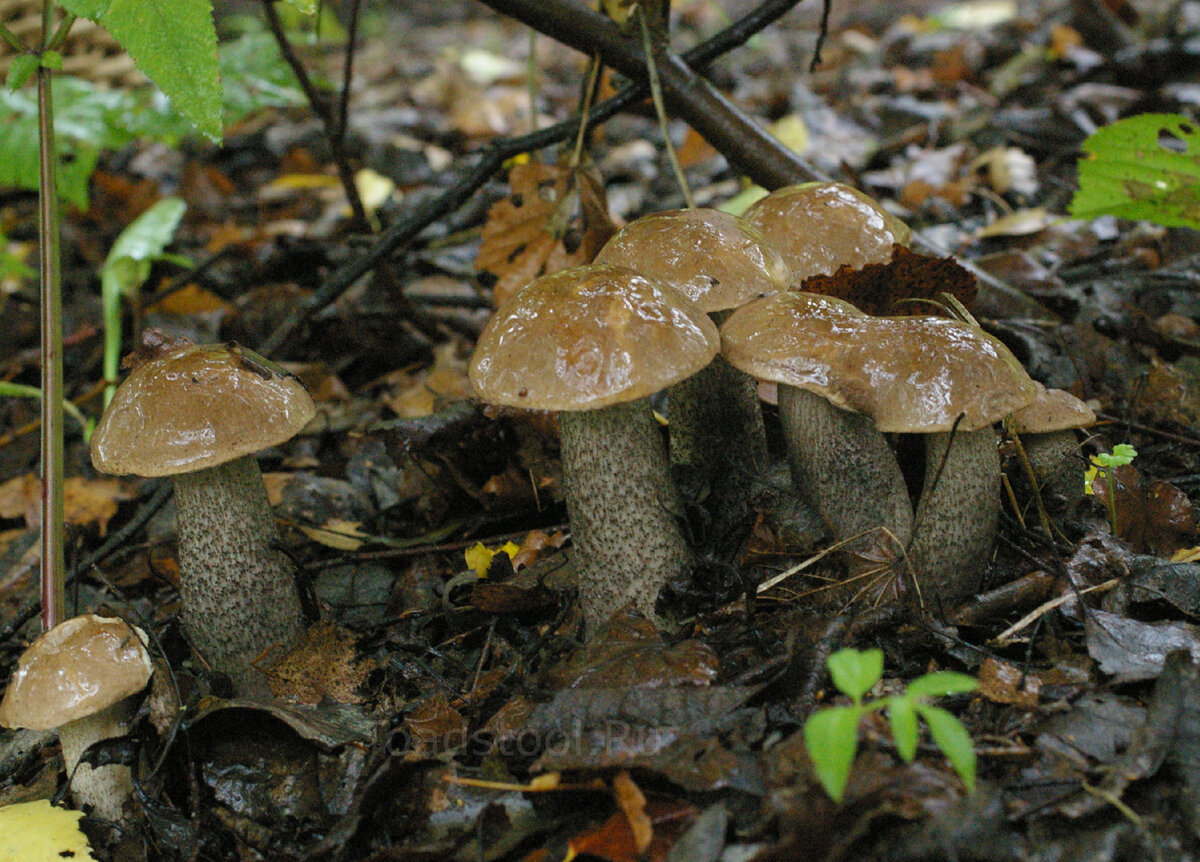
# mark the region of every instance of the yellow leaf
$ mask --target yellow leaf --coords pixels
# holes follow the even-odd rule
[[[52,806],[47,799],[0,807],[0,862],[60,862],[64,859],[96,861],[86,837],[78,827],[78,821],[83,817],[82,813]]]
[[[363,531],[361,523],[354,522],[339,518],[331,518],[319,527],[300,526],[301,531],[311,539],[321,544],[338,550],[349,551],[358,550],[371,535]]]
[[[479,578],[485,578],[490,567],[492,559],[497,553],[505,553],[511,561],[521,548],[510,540],[503,545],[493,550],[486,547],[480,542],[464,552],[464,557],[468,567],[474,570]]]

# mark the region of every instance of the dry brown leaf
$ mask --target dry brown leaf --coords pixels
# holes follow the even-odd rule
[[[979,693],[993,703],[1012,704],[1025,708],[1035,708],[1038,704],[1041,687],[1041,681],[1038,677],[1025,674],[1016,665],[987,657],[980,668],[979,677],[980,682]]]
[[[36,475],[29,474],[8,480],[0,485],[0,518],[7,519],[23,518],[28,526],[39,522],[38,510],[39,504],[39,483]]]
[[[82,477],[70,477],[63,484],[64,506],[64,518],[66,523],[76,526],[96,525],[101,536],[105,536],[108,523],[117,512],[119,502],[133,498],[119,479],[103,479],[89,480]]]
[[[482,281],[493,283],[493,303],[498,307],[522,288],[539,276],[574,266],[590,263],[603,245],[617,230],[609,215],[602,180],[590,165],[575,168],[531,162],[511,168],[509,178],[512,194],[492,207],[482,233],[482,240],[476,263]]]
[[[900,245],[895,245],[891,260],[885,264],[870,264],[858,269],[843,265],[834,275],[818,275],[805,279],[800,286],[801,291],[837,297],[846,300],[870,315],[895,315],[929,314],[934,311],[930,306],[910,303],[903,301],[925,299],[940,301],[942,293],[949,293],[969,309],[973,303],[977,288],[975,278],[951,257],[939,258],[912,252]]]
[[[405,720],[405,727],[408,733],[408,745],[413,752],[423,756],[438,753],[460,745],[465,741],[466,721],[450,704],[444,695],[440,692],[431,696],[412,711]]]
[[[469,398],[472,392],[467,373],[467,357],[457,342],[451,341],[435,348],[435,363],[428,369],[407,377],[404,385],[397,391],[390,391],[381,396],[384,402],[399,418],[415,418],[430,415],[436,411],[440,402]]]

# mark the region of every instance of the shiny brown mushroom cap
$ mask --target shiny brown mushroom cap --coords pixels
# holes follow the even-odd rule
[[[478,396],[491,403],[541,410],[587,410],[643,398],[693,374],[712,360],[720,344],[716,328],[704,313],[679,292],[622,267],[591,265],[568,269],[539,278],[520,291],[495,314],[479,338],[468,376]]]
[[[290,439],[313,417],[316,408],[301,381],[254,352],[233,344],[197,345],[186,342],[140,364],[126,377],[100,420],[90,443],[95,469],[112,474],[134,474],[147,477],[173,475],[216,466]]]
[[[768,243],[758,230],[736,216],[718,210],[699,208],[659,212],[635,220],[612,237],[595,258],[595,263],[628,267],[651,279],[678,289],[707,313],[738,307],[754,299],[788,289],[792,274],[778,251]]]
[[[145,688],[152,671],[152,663],[144,645],[145,633],[121,620],[88,614],[70,619],[39,636],[21,656],[0,705],[0,726],[41,730],[54,728],[101,711]]]
[[[998,340],[971,325],[936,317],[870,317],[843,300],[791,291],[759,300],[738,309],[721,328],[722,352],[727,362],[755,377],[803,388],[821,395],[840,408],[872,416],[879,431],[925,433],[951,430],[960,414],[959,431],[980,430],[1032,402],[1036,387],[1014,356]]]
[[[793,286],[814,275],[832,275],[843,265],[859,268],[868,264],[886,264],[891,258],[894,243],[907,246],[911,238],[911,229],[868,196],[849,186],[838,183],[807,183],[778,189],[755,203],[745,212],[744,219],[760,231],[769,243],[780,251],[793,272]]]
[[[1024,408],[1013,413],[1008,419],[1009,429],[1019,434],[1051,432],[1085,427],[1095,423],[1096,419],[1095,413],[1082,401],[1064,390],[1054,389],[1047,390],[1042,384],[1035,381],[1037,392],[1035,400]]]

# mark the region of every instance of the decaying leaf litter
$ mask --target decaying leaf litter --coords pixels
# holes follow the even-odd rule
[[[884,588],[849,608],[860,589],[828,545],[820,520],[794,501],[785,466],[762,475],[744,542],[712,541],[699,488],[683,498],[690,540],[704,551],[690,577],[666,585],[657,622],[621,615],[582,643],[554,417],[474,403],[466,368],[498,284],[585,261],[623,221],[683,204],[648,105],[597,126],[578,160],[556,167],[556,148],[514,164],[441,216],[381,273],[341,286],[269,352],[309,387],[320,415],[302,436],[261,456],[264,480],[314,623],[289,654],[260,657],[271,697],[229,700],[229,682],[190,653],[180,624],[173,506],[159,484],[95,474],[79,436],[68,439],[68,519],[80,575],[72,586],[77,609],[117,613],[148,631],[157,668],[133,735],[96,753],[135,764],[136,823],[121,830],[84,820],[99,858],[789,859],[794,858],[1192,858],[1196,848],[1195,683],[1197,419],[1196,231],[1113,219],[1065,220],[1080,143],[1094,128],[1140,110],[1195,112],[1196,3],[837,7],[817,68],[806,73],[819,24],[817,10],[801,8],[710,69],[713,83],[796,147],[811,166],[868,190],[927,239],[1001,280],[962,300],[1042,384],[1084,397],[1099,413],[1077,461],[1132,443],[1137,457],[1101,476],[1081,504],[1049,509],[1050,537],[1040,527],[1013,444],[1006,444],[1007,503],[981,596],[925,615]],[[222,149],[133,146],[101,157],[86,212],[71,212],[65,234],[68,393],[87,417],[101,413],[97,273],[118,231],[164,193],[180,194],[189,208],[172,250],[201,264],[191,275],[160,262],[127,323],[262,348],[305,300],[373,243],[350,219],[318,127],[299,108],[262,112],[232,128]],[[382,188],[373,216],[385,232],[460,180],[474,148],[572,115],[587,68],[581,56],[538,37],[531,112],[527,30],[472,5],[381,13],[364,35],[357,60],[349,152],[363,195]],[[841,645],[884,649],[883,697],[932,669],[977,675],[979,690],[941,701],[969,729],[980,764],[971,794],[927,738],[905,765],[880,714],[867,716],[843,803],[835,806],[816,781],[799,728],[812,711],[840,702],[824,673],[824,658]],[[34,403],[4,399],[0,497],[5,670],[37,632],[22,617],[34,594]],[[48,798],[63,782],[52,735],[25,730],[0,737],[0,804]],[[679,123],[671,128],[700,205],[721,204],[745,191],[740,173]],[[4,292],[4,379],[35,382],[36,329],[27,282]],[[687,2],[674,11],[672,41],[690,46],[748,10]],[[10,253],[22,255],[33,203],[16,194],[4,202]],[[304,62],[336,79],[341,56],[335,41],[313,48],[297,40]],[[960,279],[931,263],[902,270],[904,283]],[[766,407],[771,456],[784,463],[778,416]],[[833,288],[876,292],[870,274]],[[920,458],[920,448],[900,440],[901,458]]]

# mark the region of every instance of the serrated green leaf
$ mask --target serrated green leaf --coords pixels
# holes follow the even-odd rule
[[[921,676],[914,680],[905,688],[908,696],[937,697],[974,691],[978,686],[978,680],[971,676],[951,671],[940,671]]]
[[[816,712],[806,721],[803,730],[805,744],[818,779],[828,795],[836,802],[841,802],[857,748],[857,730],[861,712],[853,707],[832,707]]]
[[[976,755],[969,733],[959,720],[946,710],[931,705],[917,703],[916,709],[929,728],[933,741],[947,758],[970,792],[974,790],[976,771]]]
[[[838,651],[829,656],[827,663],[833,682],[838,689],[858,703],[862,698],[882,677],[883,665],[883,652],[878,649],[859,651],[852,648],[847,648]]]
[[[17,90],[32,77],[39,65],[39,60],[36,55],[28,54],[20,54],[12,59],[6,79],[6,87],[11,91]]]
[[[919,738],[917,717],[913,701],[905,697],[895,697],[889,699],[887,705],[888,716],[894,742],[902,758],[907,762],[911,762],[915,756]]]
[[[1079,161],[1079,188],[1070,205],[1070,215],[1079,218],[1092,218],[1103,215],[1150,221],[1167,226],[1179,226],[1200,229],[1200,130],[1186,116],[1175,114],[1143,114],[1124,119],[1096,131],[1084,143],[1085,157]]]
[[[63,61],[61,54],[57,51],[51,50],[47,50],[41,53],[40,63],[43,67],[53,70],[58,70],[62,69]]]
[[[62,5],[73,13],[98,22],[113,36],[130,55],[139,69],[171,99],[173,107],[203,134],[213,140],[219,140],[222,132],[220,85],[216,35],[212,17],[211,0],[67,0]]]

